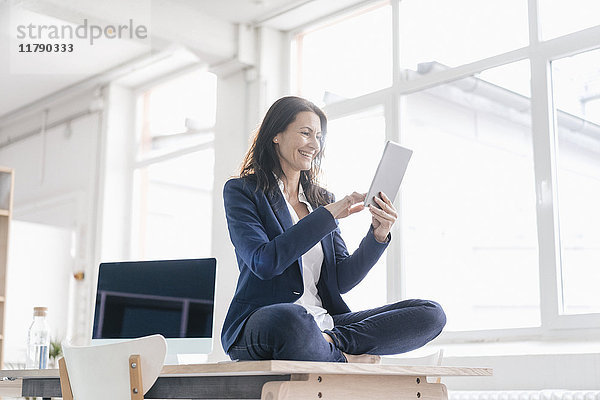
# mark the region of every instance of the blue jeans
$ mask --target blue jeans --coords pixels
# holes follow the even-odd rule
[[[231,359],[248,360],[262,360],[267,359],[339,362],[346,362],[346,357],[341,353],[384,355],[404,353],[421,347],[439,335],[446,322],[446,316],[440,305],[436,302],[416,299],[403,301],[368,310],[346,313],[332,316],[334,321],[334,329],[324,331],[332,338],[335,344],[326,341],[313,317],[302,306],[290,303],[275,304],[260,308],[249,317],[239,337],[228,353]]]

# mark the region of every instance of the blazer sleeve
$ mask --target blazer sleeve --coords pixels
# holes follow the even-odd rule
[[[330,212],[323,207],[318,208],[279,235],[270,240],[259,212],[252,189],[236,178],[225,183],[223,193],[226,216],[231,240],[238,255],[250,269],[259,279],[266,280],[271,279],[281,274],[319,241],[336,229],[337,224]]]
[[[391,235],[388,235],[388,239],[386,243],[381,243],[376,240],[374,236],[372,226],[367,233],[356,250],[350,255],[342,238],[338,227],[333,233],[333,241],[335,254],[336,264],[337,281],[339,290],[343,294],[349,291],[362,281],[369,271],[377,262],[387,247],[391,239]]]

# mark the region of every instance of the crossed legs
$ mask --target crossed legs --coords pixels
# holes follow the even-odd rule
[[[342,362],[377,362],[377,358],[372,356],[403,353],[420,347],[436,337],[442,330],[446,320],[445,315],[440,305],[432,301],[420,300],[407,300],[374,309],[337,315],[333,316],[335,327],[322,333],[311,315],[301,306],[289,303],[276,304],[262,307],[249,317],[239,338],[229,351],[231,359],[249,360],[276,359],[289,360]]]

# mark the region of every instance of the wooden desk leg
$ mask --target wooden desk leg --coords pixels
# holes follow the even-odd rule
[[[59,369],[60,379],[61,391],[63,400],[73,400],[73,396],[67,369],[64,357],[59,359]]]
[[[283,382],[267,382],[263,387],[261,400],[301,400],[305,399],[348,400],[354,399],[387,400],[391,398],[406,400],[448,400],[446,385],[435,383],[428,383],[425,377],[370,375],[342,374],[303,374],[301,375],[292,375],[292,380]]]

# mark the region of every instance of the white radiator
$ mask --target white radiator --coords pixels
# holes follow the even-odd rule
[[[513,390],[509,391],[448,391],[449,400],[600,400],[600,390],[575,390],[571,391],[567,390]]]

